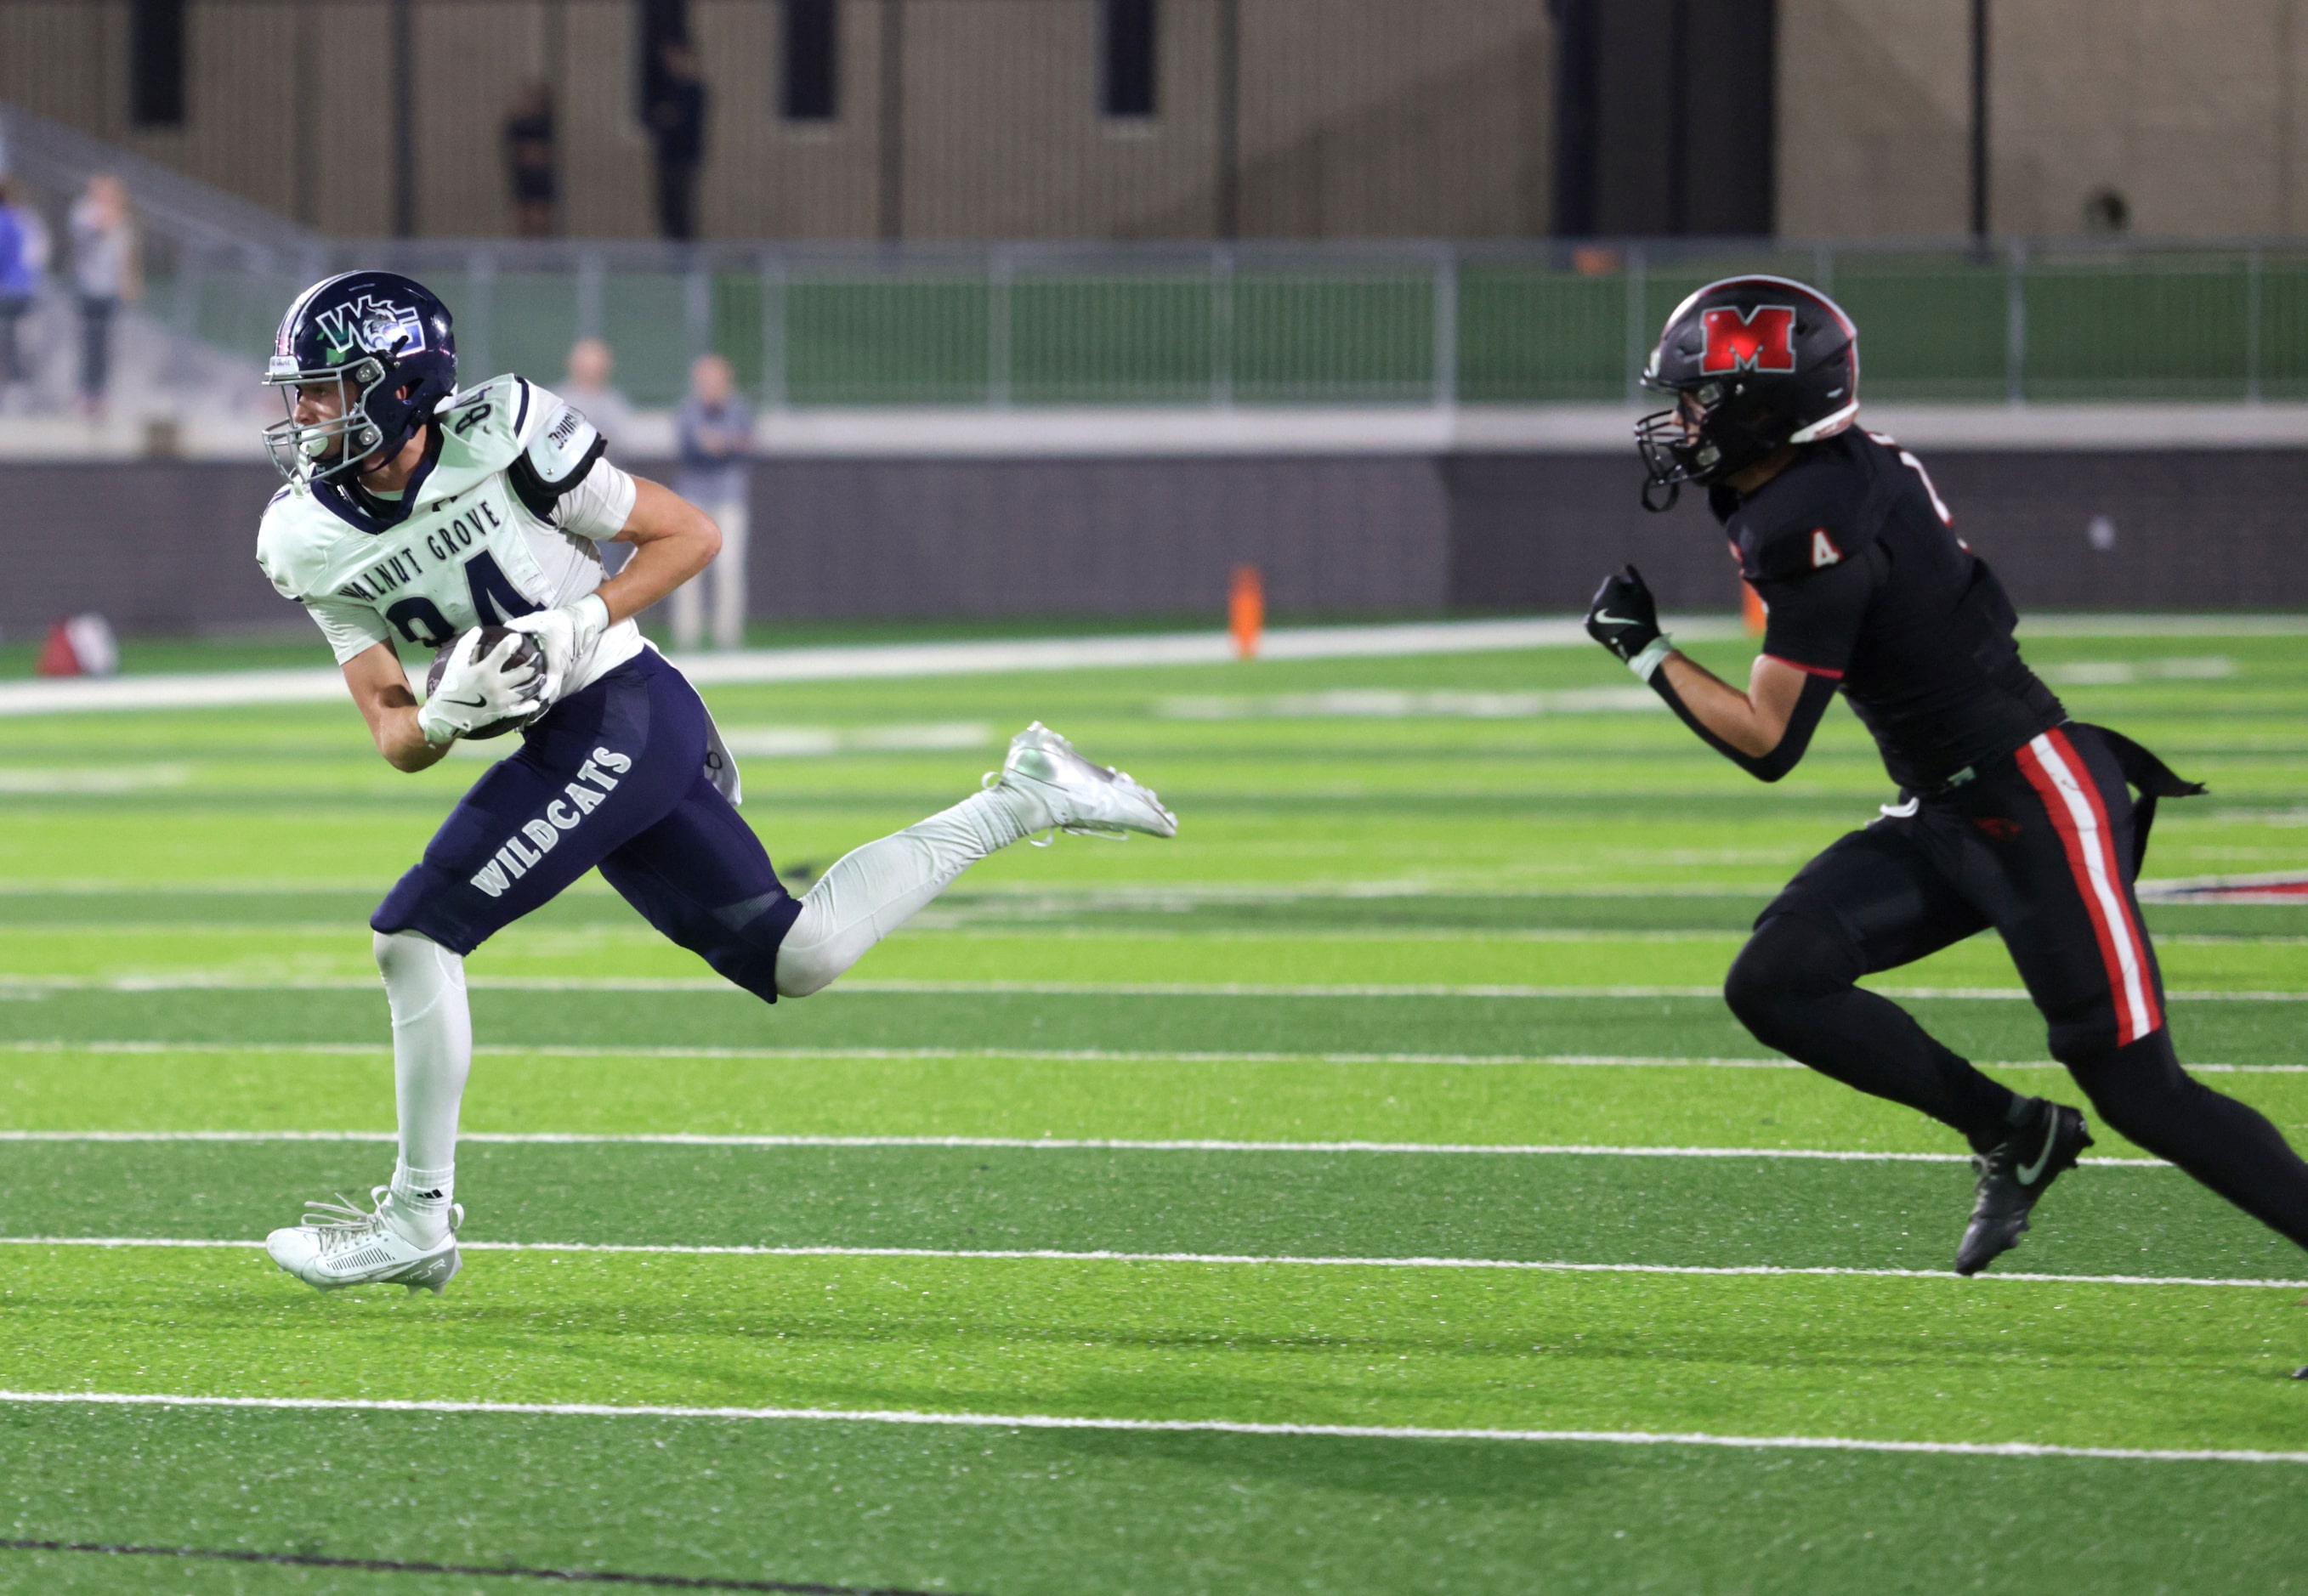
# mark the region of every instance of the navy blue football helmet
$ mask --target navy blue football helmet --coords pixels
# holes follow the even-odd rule
[[[438,297],[410,278],[389,271],[362,270],[326,278],[297,296],[280,322],[263,382],[281,390],[288,418],[265,428],[265,444],[275,466],[291,482],[312,483],[335,478],[373,458],[389,459],[425,425],[439,403],[456,391],[457,362],[451,313]],[[335,383],[339,403],[335,416],[307,426],[296,419],[299,387]]]

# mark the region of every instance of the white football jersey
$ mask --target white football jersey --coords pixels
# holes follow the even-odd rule
[[[599,586],[606,573],[597,545],[620,532],[635,500],[633,480],[602,459],[603,440],[583,416],[550,392],[509,373],[455,394],[438,408],[440,448],[415,474],[401,499],[408,514],[386,526],[383,517],[398,509],[333,483],[292,485],[275,494],[260,524],[257,561],[280,592],[306,605],[342,664],[380,642],[407,642],[435,649],[472,627],[574,602]],[[564,693],[574,693],[640,653],[645,644],[630,617],[606,630],[589,657],[573,663]]]

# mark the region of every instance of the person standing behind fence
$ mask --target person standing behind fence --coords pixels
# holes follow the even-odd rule
[[[576,342],[569,350],[561,397],[580,412],[614,447],[622,446],[630,456],[633,450],[632,425],[633,412],[629,399],[614,383],[614,356],[607,343],[597,338],[584,338]]]
[[[136,238],[125,190],[117,176],[100,172],[90,178],[86,190],[72,210],[73,269],[82,320],[80,394],[83,411],[92,416],[103,413],[109,386],[114,324],[120,307],[141,297],[141,280]]]
[[[48,251],[48,237],[43,220],[30,205],[19,202],[5,176],[0,176],[0,412],[11,407],[17,390],[30,383],[31,374],[24,361],[18,339],[19,322],[33,307],[40,293]]]
[[[678,412],[677,424],[681,459],[676,491],[702,510],[719,525],[721,534],[720,554],[701,577],[676,589],[671,598],[676,649],[688,651],[699,646],[703,622],[702,589],[709,579],[712,586],[712,623],[715,646],[728,650],[744,646],[752,418],[748,404],[736,390],[730,365],[719,355],[701,356],[692,365],[690,393]]]
[[[693,50],[685,42],[667,41],[660,49],[661,69],[648,102],[648,118],[654,148],[659,225],[663,237],[686,242],[695,236],[695,188],[704,150],[707,97]]]
[[[517,236],[527,238],[550,237],[555,233],[557,193],[557,149],[554,102],[550,85],[534,81],[523,89],[504,128],[504,150]]]

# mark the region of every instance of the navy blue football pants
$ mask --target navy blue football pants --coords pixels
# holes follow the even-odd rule
[[[777,950],[800,908],[779,880],[762,845],[706,774],[708,724],[704,707],[685,678],[651,650],[563,701],[524,731],[522,750],[491,768],[465,796],[372,918],[376,932],[415,931],[461,955],[547,902],[593,868],[667,938],[697,953],[728,980],[773,1003]]]
[[[1863,976],[1909,964],[1993,926],[2047,1024],[2052,1056],[2067,1065],[2106,1124],[2308,1247],[2308,1167],[2258,1111],[2204,1086],[2181,1068],[2163,1016],[2163,984],[2133,892],[2135,805],[2115,754],[2096,728],[2072,725],[2046,733],[2008,758],[1983,764],[1976,779],[1841,838],[1807,865],[1763,914],[1727,977],[1725,995],[1737,1017],[1764,1043],[1852,1086],[1914,1107],[1959,1131],[1982,1153],[2003,1139],[2020,1099],[1929,1035],[1904,1008],[1856,984]]]

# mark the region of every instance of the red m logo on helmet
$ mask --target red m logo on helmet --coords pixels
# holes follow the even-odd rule
[[[1744,311],[1732,306],[1705,310],[1702,319],[1706,339],[1701,365],[1703,374],[1727,373],[1744,370],[1770,373],[1792,373],[1797,368],[1792,341],[1796,311],[1789,305],[1764,305]]]

